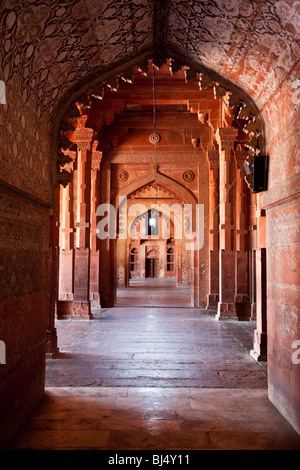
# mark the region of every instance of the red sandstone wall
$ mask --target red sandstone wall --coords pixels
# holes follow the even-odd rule
[[[0,447],[4,445],[6,440],[12,435],[39,401],[43,393],[45,362],[45,342],[48,281],[47,276],[49,207],[53,199],[53,192],[51,184],[51,162],[49,152],[49,134],[50,122],[48,114],[42,108],[42,99],[37,97],[37,87],[32,87],[33,94],[29,97],[29,84],[24,75],[29,73],[27,67],[21,64],[18,72],[12,67],[17,54],[9,53],[1,56],[0,77],[6,81],[6,105],[0,104],[0,291],[0,339],[6,343],[6,365],[0,365]],[[13,42],[16,38],[5,23],[4,32],[10,36],[9,42]]]
[[[6,364],[0,366],[0,446],[4,445],[7,438],[11,436],[36,405],[43,393],[44,383],[45,353],[46,308],[48,285],[47,281],[48,233],[48,209],[40,204],[33,201],[26,196],[19,194],[0,185],[0,339],[6,343]]]
[[[266,209],[267,225],[267,287],[268,345],[269,397],[274,404],[296,429],[300,433],[300,364],[292,364],[292,354],[296,351],[292,347],[293,341],[300,340],[300,298],[299,293],[300,265],[299,244],[300,240],[299,157],[299,105],[293,101],[293,91],[292,84],[297,75],[295,70],[289,80],[284,81],[281,87],[267,104],[262,111],[266,124],[267,132],[268,152],[270,156],[269,181],[269,191],[264,194],[263,203]]]

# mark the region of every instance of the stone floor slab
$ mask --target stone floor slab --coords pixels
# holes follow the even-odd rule
[[[192,308],[168,308],[117,307],[109,309],[99,310],[93,320],[69,320],[57,321],[58,344],[60,349],[59,355],[53,359],[48,357],[46,369],[46,385],[60,387],[85,386],[102,387],[158,387],[259,388],[265,388],[267,384],[267,371],[265,363],[257,363],[249,354],[253,344],[254,322],[221,323],[216,321],[213,314],[209,314],[204,310]]]
[[[216,389],[215,397],[211,389],[207,395],[208,390],[184,389],[129,389],[127,396],[120,396],[117,391],[81,387],[68,397],[65,389],[62,395],[56,394],[56,388],[49,389],[38,408],[9,444],[8,449],[30,449],[34,450],[55,449],[73,449],[150,450],[229,449],[237,450],[241,449],[270,450],[285,449],[300,450],[300,437],[267,399],[260,396],[261,390],[250,390],[250,404],[242,389],[239,396],[239,389],[226,389],[226,397],[221,397]],[[202,399],[204,404],[196,410],[192,408],[196,401],[198,405]],[[113,407],[108,410],[104,408],[108,403]],[[198,395],[197,399],[191,397],[192,393]]]

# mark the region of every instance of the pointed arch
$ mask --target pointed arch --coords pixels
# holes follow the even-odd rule
[[[167,189],[173,193],[183,201],[183,203],[190,204],[196,204],[196,197],[188,190],[184,186],[168,177],[159,173],[157,176],[153,173],[152,173],[132,183],[123,189],[122,196],[127,197],[136,191],[153,182],[157,181],[158,185],[163,187]],[[117,214],[119,210],[119,195],[117,195],[113,202],[115,209]]]

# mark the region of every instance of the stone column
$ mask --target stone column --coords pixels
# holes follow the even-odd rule
[[[49,231],[49,247],[48,270],[49,287],[48,292],[48,312],[46,336],[46,353],[54,357],[55,357],[59,350],[57,346],[57,332],[55,327],[56,305],[58,297],[58,264],[59,230],[59,186],[55,191],[55,195],[54,208],[50,210]]]
[[[250,212],[249,235],[250,250],[249,262],[250,290],[251,312],[251,320],[256,320],[256,259],[257,237],[257,219],[256,215],[257,211],[257,194],[250,193]]]
[[[77,145],[77,169],[74,175],[76,179],[76,188],[74,218],[75,236],[74,259],[74,298],[72,306],[72,316],[78,317],[91,318],[91,307],[89,293],[90,275],[89,277],[90,265],[90,188],[91,182],[90,178],[91,152],[91,143],[93,135],[93,129],[89,129],[84,127],[79,127],[74,133]]]
[[[162,241],[161,246],[161,254],[159,260],[159,277],[165,278],[166,276],[167,270],[166,265],[167,267],[167,239],[166,239]],[[160,223],[161,221],[161,216],[160,218]],[[159,232],[162,233],[161,231]],[[161,226],[160,229],[161,230]]]
[[[219,223],[220,237],[219,266],[219,298],[218,307],[216,318],[219,320],[237,320],[237,316],[235,300],[235,261],[236,257],[235,248],[235,215],[234,211],[235,205],[235,189],[233,184],[236,173],[236,167],[233,155],[234,145],[238,132],[235,128],[230,127],[226,128],[218,128],[216,135],[219,145],[220,169],[220,190]]]
[[[258,361],[267,361],[267,322],[266,299],[266,248],[258,248],[256,251],[256,292],[257,296],[256,309],[257,323],[256,328],[254,331],[254,337],[253,350],[250,351],[251,356]]]
[[[219,212],[217,208],[219,203],[219,152],[216,150],[211,150],[208,152],[209,164],[209,292],[207,300],[207,309],[216,309],[218,304],[219,296]]]
[[[92,145],[91,166],[91,177],[90,208],[90,222],[91,226],[90,231],[90,301],[92,306],[95,307],[101,308],[100,295],[99,270],[99,264],[100,260],[99,253],[99,245],[97,242],[97,233],[96,231],[97,227],[96,212],[99,199],[99,178],[98,178],[102,156],[102,152],[96,150],[99,141],[94,141]]]
[[[60,218],[59,255],[59,293],[57,314],[58,318],[63,317],[65,312],[65,302],[73,301],[73,250],[74,246],[73,219],[73,206],[72,202],[73,192],[73,183],[72,181],[64,187],[60,187],[60,213],[59,220]],[[76,152],[72,151],[67,151],[66,154],[73,160],[65,165],[64,164],[64,169],[69,172],[72,173],[74,169],[74,165],[76,158]]]
[[[266,293],[267,285],[266,238],[266,222],[265,211],[260,208],[260,201],[258,197],[257,226],[257,237],[256,260],[256,322],[257,320],[256,328],[254,332],[254,339],[253,350],[250,351],[251,356],[258,361],[267,361],[267,291]]]
[[[182,240],[177,240],[175,247],[176,247],[175,250],[176,274],[176,287],[180,287],[182,284]]]
[[[130,252],[129,245],[126,239],[125,240],[125,249],[124,247],[125,253],[125,269],[124,273],[125,277],[124,283],[124,287],[128,288],[129,287],[130,277],[130,255],[131,257]],[[140,265],[139,267],[139,277],[140,275]],[[139,260],[140,258],[140,253],[138,258]]]
[[[128,252],[127,247],[128,243],[126,239],[121,239],[117,238],[116,246],[117,252],[117,273],[116,271],[117,287],[123,288],[128,287],[128,283],[126,278],[128,270],[127,266],[130,265],[130,256],[126,253]]]
[[[236,277],[235,304],[236,302],[237,315],[240,320],[250,320],[251,314],[251,308],[249,292],[249,237],[248,239],[249,233],[248,229],[249,225],[249,217],[248,188],[244,180],[244,174],[243,163],[248,155],[248,151],[235,151],[234,154],[236,162],[236,189],[235,193],[236,199],[235,209],[236,229],[236,266],[235,273]]]
[[[251,320],[256,320],[256,250],[251,250],[250,253],[249,265],[250,287],[250,292],[251,312]]]
[[[190,251],[191,274],[191,305],[194,307],[200,307],[199,290],[199,281],[200,283],[199,274],[199,250],[195,249]]]

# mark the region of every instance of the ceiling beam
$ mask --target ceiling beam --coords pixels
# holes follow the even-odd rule
[[[153,49],[154,55],[160,55],[162,47],[165,42],[167,37],[168,27],[168,21],[170,6],[170,0],[153,0]]]

